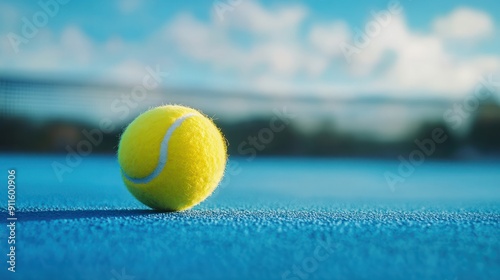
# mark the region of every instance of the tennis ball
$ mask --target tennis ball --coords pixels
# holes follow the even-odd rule
[[[151,208],[168,211],[179,211],[191,208],[206,199],[214,190],[222,179],[226,163],[226,143],[220,131],[211,120],[195,109],[173,105],[168,105],[154,108],[138,116],[125,130],[121,137],[118,150],[118,160],[120,165],[123,180],[128,190],[140,201]]]

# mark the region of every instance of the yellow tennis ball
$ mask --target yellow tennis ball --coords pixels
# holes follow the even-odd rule
[[[196,110],[182,106],[168,105],[154,108],[138,116],[126,129],[121,137],[118,152],[118,160],[121,167],[122,178],[129,191],[141,202],[154,209],[170,211],[179,211],[191,208],[206,199],[214,190],[222,179],[226,163],[226,143],[220,131],[211,120]]]

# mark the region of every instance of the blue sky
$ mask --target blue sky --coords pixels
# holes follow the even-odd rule
[[[401,12],[393,13],[389,9],[391,1],[251,1],[247,0],[193,1],[126,1],[72,1],[59,7],[55,15],[49,17],[46,25],[40,26],[35,36],[16,46],[12,43],[12,33],[23,38],[23,16],[33,23],[33,16],[44,10],[36,1],[0,1],[0,72],[13,75],[42,76],[52,78],[94,80],[118,83],[137,83],[145,76],[145,67],[159,67],[171,73],[167,86],[231,90],[237,92],[256,92],[268,94],[305,94],[351,96],[382,93],[389,96],[410,97],[426,95],[434,97],[458,97],[467,94],[477,83],[481,76],[500,72],[500,5],[498,1],[419,1],[402,0],[397,2]],[[389,14],[390,18],[382,23],[372,12]],[[361,46],[358,40],[360,32],[369,38],[369,43]],[[356,47],[357,53],[346,56],[346,46]],[[378,29],[371,35],[366,35],[366,25]],[[43,3],[56,3],[51,0],[42,0]]]

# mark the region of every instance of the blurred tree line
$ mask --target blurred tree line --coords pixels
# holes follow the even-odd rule
[[[416,149],[414,140],[430,138],[432,131],[436,128],[441,128],[449,138],[443,143],[438,145],[433,157],[446,159],[453,158],[500,157],[500,106],[495,103],[483,103],[471,118],[472,122],[469,130],[462,136],[451,130],[445,120],[428,123],[424,123],[412,134],[408,134],[405,138],[393,141],[383,141],[337,130],[331,125],[334,120],[324,120],[320,128],[313,132],[305,132],[298,126],[291,123],[278,132],[269,133],[270,120],[266,118],[251,119],[238,122],[225,122],[221,120],[215,121],[229,142],[228,153],[233,156],[303,156],[326,157],[370,157],[393,158],[399,155],[408,153]],[[3,136],[0,140],[0,151],[5,152],[40,153],[68,153],[68,148],[75,150],[79,142],[85,140],[82,130],[91,131],[97,129],[84,123],[78,123],[66,121],[55,121],[38,124],[34,123],[30,120],[19,118],[4,119],[0,124],[0,130]],[[102,141],[92,147],[92,152],[103,153],[116,153],[119,139],[123,129],[119,128],[109,133],[103,133]],[[252,144],[252,136],[256,142]]]

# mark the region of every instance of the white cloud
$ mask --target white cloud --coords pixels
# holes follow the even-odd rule
[[[104,75],[103,80],[110,79],[121,82],[126,83],[139,83],[146,74],[146,65],[137,60],[129,59],[112,67],[108,72]]]
[[[385,93],[400,96],[426,93],[443,96],[456,96],[464,94],[474,86],[480,75],[500,71],[500,54],[483,55],[479,52],[472,52],[466,56],[455,53],[447,43],[448,38],[471,38],[469,33],[451,31],[466,18],[489,19],[488,15],[477,11],[471,12],[458,9],[445,18],[435,20],[438,26],[450,26],[450,35],[432,32],[424,33],[411,30],[402,16],[393,16],[390,23],[362,49],[360,53],[353,56],[352,63],[348,64],[339,49],[339,44],[343,42],[353,43],[353,35],[350,30],[360,30],[339,19],[317,22],[307,9],[299,6],[265,7],[256,2],[246,1],[226,13],[224,21],[214,17],[207,21],[188,13],[180,13],[142,42],[125,41],[118,37],[111,37],[101,42],[94,41],[77,26],[66,27],[60,35],[53,35],[47,27],[24,49],[21,56],[2,55],[1,65],[13,65],[16,69],[42,71],[47,68],[71,74],[85,72],[120,81],[131,81],[142,78],[144,65],[174,65],[183,73],[197,72],[192,78],[204,82],[199,72],[206,71],[206,76],[230,77],[232,86],[247,92],[258,91],[269,93],[334,95],[353,96],[370,93]],[[493,31],[489,24],[482,23],[477,31],[483,37]],[[0,48],[7,48],[4,41]]]
[[[447,16],[438,18],[434,22],[434,30],[438,35],[448,39],[472,40],[481,39],[493,35],[494,31],[494,23],[490,16],[484,12],[463,7],[456,9]]]
[[[319,50],[320,52],[329,56],[336,56],[341,54],[340,43],[347,42],[350,36],[350,32],[346,23],[342,21],[338,21],[330,24],[322,25],[316,25],[312,27],[309,36],[309,40],[313,46]]]
[[[114,54],[118,52],[123,51],[127,46],[120,37],[113,37],[109,39],[105,42],[104,49],[108,52],[112,54]]]
[[[46,28],[40,29],[36,36],[24,45],[21,45],[19,53],[8,56],[6,65],[17,71],[32,73],[44,73],[42,74],[53,73],[70,74],[86,72],[95,72],[95,68],[98,60],[95,50],[94,42],[81,30],[76,26],[68,26],[63,30],[59,36],[54,35],[50,29]]]
[[[223,56],[221,49],[227,49],[227,41],[221,37],[222,34],[212,25],[202,23],[189,14],[181,14],[166,26],[165,36],[167,36],[167,40],[171,40],[178,47],[178,51],[194,59],[201,61],[212,61]]]
[[[472,67],[476,68],[477,69],[482,69],[487,73],[492,73],[496,72],[500,70],[500,57],[492,55],[482,55],[472,59],[469,61]]]
[[[311,77],[318,77],[322,75],[324,73],[328,66],[329,60],[324,57],[320,55],[314,54],[309,54],[309,55],[303,57],[304,65],[304,71]]]
[[[275,8],[266,8],[254,1],[244,1],[241,5],[237,6],[234,10],[226,13],[227,19],[222,22],[223,24],[249,31],[250,32],[258,36],[271,34],[277,36],[286,35],[290,32],[296,32],[298,28],[305,18],[308,12],[303,6],[290,6]]]
[[[72,59],[84,64],[90,63],[93,57],[93,48],[91,40],[76,26],[69,26],[64,29],[61,35],[60,44],[66,54]]]
[[[295,45],[286,44],[278,42],[267,42],[251,50],[250,55],[255,63],[254,65],[258,67],[262,65],[266,67],[268,71],[276,75],[289,77],[297,73],[301,66],[302,60],[302,51]]]
[[[292,76],[302,69],[305,63],[310,64],[304,57],[305,53],[296,39],[276,35],[267,30],[267,35],[252,43],[248,46],[242,46],[232,39],[227,26],[222,26],[215,20],[207,24],[188,14],[182,14],[177,17],[166,26],[165,33],[168,42],[174,44],[179,52],[194,61],[208,63],[215,69],[223,70],[234,69],[246,74],[254,72],[264,67],[264,71],[274,75],[285,76]],[[316,60],[307,72],[313,72],[322,66]],[[246,27],[238,26],[252,32],[256,29],[250,19]],[[289,17],[283,16],[285,23]],[[274,30],[279,33],[281,28]],[[286,16],[288,11],[282,11]]]
[[[352,56],[352,62],[349,66],[352,77],[358,80],[360,84],[354,92],[370,91],[375,92],[382,92],[396,96],[422,94],[447,96],[454,97],[466,94],[477,82],[480,76],[489,73],[500,70],[500,56],[459,56],[450,51],[441,37],[434,34],[422,34],[410,30],[406,22],[402,16],[395,16],[387,27],[384,27],[379,35],[369,39],[370,43],[366,47],[360,48],[360,53]],[[386,58],[388,54],[392,55],[390,60]]]
[[[300,31],[305,26],[307,10],[297,7],[268,9],[253,2],[235,8],[222,23],[214,18],[210,23],[203,22],[188,14],[180,15],[167,26],[169,38],[181,53],[193,61],[210,65],[222,76],[226,70],[239,73],[242,84],[252,91],[299,93],[312,92],[319,94],[340,94],[375,93],[384,92],[395,95],[412,95],[425,93],[449,96],[463,95],[474,86],[479,76],[489,72],[500,70],[499,65],[500,57],[494,56],[484,57],[480,55],[461,57],[448,49],[442,36],[431,33],[425,34],[414,32],[408,26],[403,16],[393,16],[390,23],[382,28],[380,34],[370,39],[370,43],[353,57],[353,61],[348,67],[349,71],[341,73],[351,78],[343,83],[325,76],[330,70],[341,71],[347,70],[335,66],[334,58],[343,58],[339,46],[343,42],[353,43],[353,38],[360,34],[350,34],[350,30],[355,29],[342,21],[336,20],[311,25],[304,35]],[[234,31],[248,31],[249,45],[242,46],[232,35]],[[459,11],[459,19],[464,17]]]

